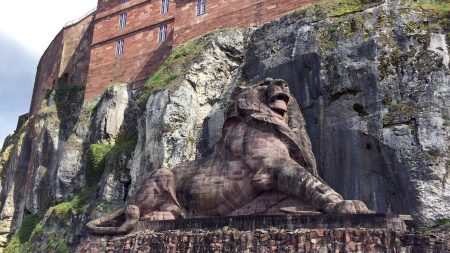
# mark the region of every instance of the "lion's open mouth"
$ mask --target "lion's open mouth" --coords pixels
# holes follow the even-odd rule
[[[289,100],[289,96],[286,93],[282,92],[277,92],[270,97],[269,102],[269,107],[274,111],[282,116],[287,112],[287,104]]]

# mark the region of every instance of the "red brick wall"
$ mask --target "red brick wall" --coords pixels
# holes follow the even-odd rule
[[[89,69],[89,74],[85,92],[85,98],[90,99],[103,92],[109,84],[116,82],[123,82],[138,85],[142,85],[149,76],[157,69],[164,59],[167,54],[171,52],[172,42],[173,20],[175,5],[173,1],[170,1],[169,12],[163,15],[160,14],[161,1],[142,1],[134,0],[104,11],[97,14],[96,17]],[[168,41],[160,44],[158,40],[159,36],[159,28],[161,24],[168,24]],[[127,12],[127,25],[122,29],[118,29],[119,19],[119,14],[125,11]],[[120,56],[115,56],[117,40],[124,38],[124,53]]]
[[[88,16],[76,23],[62,29],[54,39],[41,58],[38,66],[30,109],[30,114],[33,115],[39,110],[43,94],[46,89],[51,89],[56,83],[64,81],[66,83],[81,85],[86,82],[89,65],[90,44],[91,44],[93,25],[92,26],[93,14]]]
[[[127,2],[123,3],[119,0],[98,0],[97,9],[97,15],[98,17],[102,16],[109,15],[114,12],[116,12],[122,9],[144,2],[148,2],[148,0],[128,0]]]
[[[171,4],[170,2],[169,13],[162,15],[160,13],[161,1],[148,1],[114,12],[108,16],[104,16],[105,12],[96,15],[95,28],[93,38],[93,45],[104,42],[113,38],[116,38],[145,28],[172,18],[174,13],[175,5],[172,0]],[[122,12],[127,12],[127,25],[122,29],[118,29],[119,17]]]
[[[196,16],[196,0],[180,0],[170,1],[169,13],[160,15],[161,1],[130,0],[123,4],[120,0],[99,0],[94,23],[91,15],[77,23],[65,28],[59,33],[43,55],[38,67],[30,111],[33,115],[39,108],[44,90],[52,88],[54,84],[63,81],[68,83],[86,85],[85,97],[89,99],[103,92],[110,83],[117,82],[123,82],[140,85],[156,70],[170,51],[173,45],[178,45],[192,38],[217,29],[232,27],[245,27],[261,24],[279,17],[313,0],[207,0],[207,11],[205,15]],[[168,23],[169,40],[161,45],[158,41],[159,26],[164,23]],[[117,40],[122,38],[125,42],[124,55],[117,57],[115,53]],[[127,24],[125,28],[118,30],[119,16],[123,11],[127,11]]]
[[[206,14],[200,16],[196,16],[196,0],[176,0],[177,7],[175,15],[174,40],[174,46],[178,45],[192,38],[220,28],[237,27],[245,27],[261,24],[282,16],[284,14],[310,2],[315,2],[315,0],[224,0],[207,0]]]
[[[149,76],[156,70],[170,50],[173,44],[178,45],[192,38],[217,29],[232,27],[247,27],[251,25],[258,25],[276,18],[313,0],[207,0],[207,14],[200,16],[196,16],[196,0],[180,0],[170,1],[169,13],[160,15],[161,1],[130,0],[124,4],[117,0],[99,0],[95,22],[88,80],[86,85],[85,98],[90,99],[103,92],[109,84],[116,82],[123,82],[136,85],[142,85]],[[168,31],[173,32],[173,40],[161,45],[158,42],[159,25],[165,22],[169,23]],[[124,54],[120,57],[115,56],[116,44],[118,40],[123,38],[125,42]],[[127,24],[125,28],[118,29],[120,13],[127,11]]]
[[[64,34],[64,39],[63,52],[61,56],[60,73],[59,72],[60,77],[66,73],[68,76],[68,80],[66,80],[66,84],[79,85],[85,85],[87,78],[89,66],[90,52],[92,40],[93,28],[93,15],[92,15],[74,25],[67,27],[63,30]]]
[[[145,81],[162,63],[164,59],[171,51],[173,34],[170,31],[167,42],[159,43],[158,39],[159,33],[159,23],[141,31],[124,36],[124,53],[120,56],[115,55],[117,40],[105,42],[92,47],[89,74],[85,92],[85,98],[90,99],[100,94],[112,83],[121,82],[141,86]],[[173,19],[167,22],[169,31],[173,30]]]

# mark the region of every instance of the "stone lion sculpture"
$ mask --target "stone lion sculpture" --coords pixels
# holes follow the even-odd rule
[[[144,181],[127,201],[125,207],[105,217],[90,221],[87,226],[91,233],[112,235],[126,233],[134,229],[139,220],[166,220],[189,217],[226,216],[231,214],[267,191],[276,191],[309,203],[317,209],[326,213],[369,213],[370,211],[361,200],[345,200],[318,176],[314,156],[312,152],[310,141],[305,129],[304,120],[297,103],[291,94],[284,80],[267,79],[259,84],[242,90],[237,94],[234,103],[229,107],[223,127],[221,139],[216,145],[213,153],[208,157],[182,164],[170,170],[165,168],[157,170]]]

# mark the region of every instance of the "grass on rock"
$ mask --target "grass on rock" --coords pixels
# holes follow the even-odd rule
[[[32,235],[33,231],[40,221],[40,217],[38,215],[32,214],[30,215],[25,215],[23,219],[22,224],[17,234],[13,236],[4,250],[5,253],[22,252],[27,251],[27,243]]]
[[[175,48],[155,73],[148,79],[138,100],[138,105],[145,105],[150,95],[154,93],[165,89],[173,84],[184,75],[188,65],[203,52],[207,44],[213,39],[216,32],[213,32],[201,37],[192,39],[185,43]]]

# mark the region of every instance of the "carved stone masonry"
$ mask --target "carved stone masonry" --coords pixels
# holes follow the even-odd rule
[[[213,153],[208,157],[182,164],[172,169],[160,169],[151,174],[128,200],[125,207],[105,217],[94,220],[86,224],[92,234],[104,234],[111,235],[127,233],[134,229],[139,220],[166,220],[182,218],[235,215],[265,213],[275,209],[284,212],[295,212],[306,205],[312,208],[302,210],[313,210],[328,213],[367,213],[371,212],[361,200],[345,200],[318,176],[315,159],[311,147],[310,141],[305,129],[305,122],[297,103],[291,94],[284,80],[274,80],[269,78],[258,84],[241,90],[227,112],[221,139],[216,145]],[[262,203],[272,203],[270,207],[258,208]],[[292,207],[285,204],[294,202],[299,202]]]

